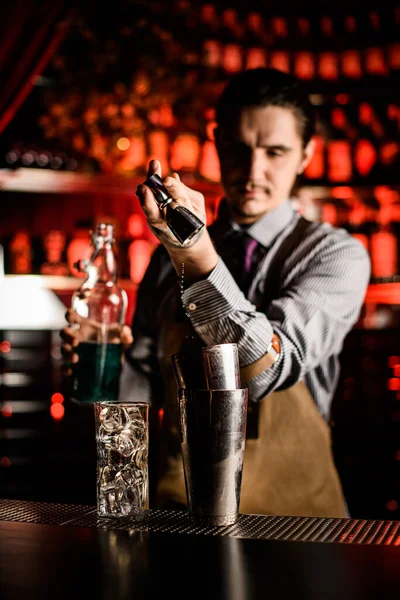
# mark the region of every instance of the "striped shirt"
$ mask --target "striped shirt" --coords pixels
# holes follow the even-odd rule
[[[262,300],[268,268],[282,243],[296,225],[299,216],[289,199],[248,228],[245,232],[263,247],[263,256],[256,266],[249,289],[244,295],[221,256],[215,268],[208,277],[189,286],[182,294],[182,300],[194,328],[206,345],[234,343],[238,345],[240,364],[246,366],[256,361],[266,353],[274,332],[278,334],[281,346],[281,359],[270,368],[247,382],[250,400],[257,401],[273,391],[288,388],[300,380],[304,381],[324,418],[328,419],[332,400],[339,378],[339,356],[346,336],[359,317],[370,275],[370,263],[368,254],[362,245],[345,231],[325,223],[311,223],[307,235],[284,262],[280,275],[280,295],[266,307],[265,312],[257,309]],[[178,282],[166,251],[160,246],[155,252],[139,289],[133,326],[134,342],[125,362],[121,383],[121,398],[135,400],[149,400],[151,393],[161,393],[160,354],[160,333],[166,313],[171,306],[170,297],[176,293]],[[228,219],[224,202],[216,222],[208,229],[217,249],[239,226]],[[165,291],[165,283],[170,278],[171,283]]]

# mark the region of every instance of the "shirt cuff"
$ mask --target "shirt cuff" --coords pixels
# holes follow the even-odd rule
[[[193,284],[182,293],[182,300],[187,312],[190,316],[193,326],[199,327],[212,321],[223,319],[239,308],[246,311],[255,311],[255,306],[248,301],[236,283],[230,272],[221,258],[219,258],[217,265],[207,278]]]

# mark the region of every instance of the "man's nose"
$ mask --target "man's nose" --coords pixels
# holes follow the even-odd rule
[[[249,171],[250,179],[258,180],[263,177],[268,170],[268,161],[264,149],[260,148],[254,148],[251,152],[249,159]]]

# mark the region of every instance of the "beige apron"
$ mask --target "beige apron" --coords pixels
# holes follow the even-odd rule
[[[261,401],[258,413],[258,439],[246,439],[240,507],[241,513],[305,516],[346,517],[345,503],[339,478],[333,460],[329,427],[320,414],[304,383],[299,382],[286,390],[272,393]],[[179,351],[185,336],[189,331],[189,323],[172,323],[166,329],[163,346],[165,359],[162,369],[167,392],[162,430],[164,459],[164,469],[157,486],[156,506],[165,506],[171,502],[186,505],[186,495],[182,460],[180,450],[180,438],[176,384],[169,359],[171,354]],[[259,371],[258,361],[242,370],[247,379]]]

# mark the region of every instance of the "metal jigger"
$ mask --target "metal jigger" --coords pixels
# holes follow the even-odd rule
[[[237,521],[239,508],[246,429],[248,389],[240,389],[239,359],[236,344],[222,344],[203,348],[198,364],[187,368],[187,357],[180,354],[171,355],[171,359],[178,387],[178,396],[181,442],[188,506],[191,519],[197,523],[204,523],[214,526],[231,525]],[[200,381],[204,379],[209,389],[193,389],[191,385],[194,380]],[[193,372],[196,367],[199,375],[193,379]]]
[[[238,351],[237,345],[233,343],[231,344],[222,344],[213,346],[209,346],[202,348],[203,366],[208,389],[229,390],[240,389],[241,385],[240,380],[240,375]]]

